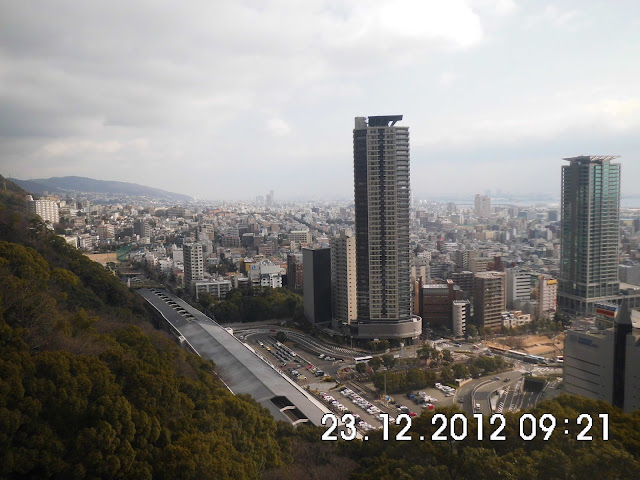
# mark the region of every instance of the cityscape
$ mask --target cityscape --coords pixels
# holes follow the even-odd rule
[[[590,118],[591,109],[567,110],[567,117],[548,117],[553,135],[533,120],[550,105],[533,106],[548,78],[542,71],[532,99],[530,120],[503,124],[489,111],[481,129],[456,124],[446,112],[463,112],[454,95],[446,108],[433,96],[434,109],[442,115],[443,127],[424,119],[424,99],[387,90],[383,72],[369,63],[372,55],[400,74],[475,50],[495,49],[509,38],[529,42],[506,26],[521,20],[524,32],[564,28],[557,38],[591,32],[597,11],[604,26],[614,18],[591,5],[566,11],[550,5],[534,15],[535,7],[514,2],[458,2],[455,7],[419,6],[407,0],[402,15],[376,1],[368,9],[336,3],[310,7],[216,5],[181,11],[134,7],[113,27],[133,43],[121,51],[143,59],[136,82],[153,72],[176,88],[175,119],[160,119],[152,102],[167,85],[127,90],[131,113],[117,101],[97,100],[90,109],[82,93],[97,71],[120,63],[106,45],[101,63],[86,60],[107,35],[95,18],[117,18],[91,4],[77,12],[99,31],[87,35],[89,50],[70,44],[80,31],[74,23],[67,41],[59,39],[69,7],[60,2],[61,12],[12,6],[9,17],[35,35],[32,43],[12,29],[1,37],[0,53],[10,59],[6,86],[16,95],[14,72],[40,67],[40,49],[75,82],[77,106],[42,111],[42,119],[65,118],[45,128],[34,119],[33,97],[25,93],[0,121],[0,345],[0,478],[387,479],[410,478],[463,479],[525,478],[535,480],[594,478],[634,479],[639,469],[640,353],[640,199],[637,195],[637,145],[633,142],[635,102],[618,100]],[[244,101],[260,90],[256,82],[281,82],[285,77],[271,73],[273,54],[290,60],[311,51],[310,59],[286,65],[300,70],[287,83],[292,95],[304,94],[305,119],[275,109],[287,89],[272,87],[261,108]],[[182,64],[162,35],[132,37],[126,19],[138,19],[149,13],[149,28],[170,32],[187,20],[195,27],[181,45],[193,48]],[[217,45],[227,34],[235,43],[211,54],[221,69],[209,70],[197,39]],[[406,59],[360,37],[386,33],[394,46],[406,40]],[[269,36],[254,26],[278,13],[285,31]],[[202,132],[183,128],[203,120],[201,108],[217,120],[201,124],[212,131],[209,141],[193,140]],[[193,75],[187,83],[198,93],[220,88],[220,97],[197,100],[180,87],[184,75]],[[35,32],[47,14],[52,18],[50,47]],[[450,72],[438,81],[444,92],[464,80]],[[351,86],[351,80],[379,72],[365,91]],[[84,108],[104,114],[98,134]],[[196,19],[201,12],[220,30],[210,34]],[[44,89],[35,79],[23,90],[48,98]],[[252,80],[245,79],[247,53],[256,66]],[[204,88],[194,71],[209,74],[214,85]],[[424,61],[412,50],[418,46],[434,56]],[[285,20],[297,20],[312,32],[301,32]],[[512,127],[532,128],[530,137],[520,136]],[[493,136],[499,123],[511,140]],[[44,76],[60,94],[59,77]],[[222,20],[236,22],[241,31],[232,33]],[[105,85],[119,85],[117,70]],[[626,95],[626,82],[620,80],[620,99]],[[20,54],[32,60],[16,67]],[[260,65],[263,50],[270,67]]]

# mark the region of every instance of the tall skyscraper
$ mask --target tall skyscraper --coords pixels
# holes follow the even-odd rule
[[[409,219],[410,187],[409,180],[409,127],[395,125],[402,119],[402,115],[384,116],[356,117],[353,133],[354,162],[357,293],[358,321],[351,324],[351,334],[361,338],[417,338],[423,329],[421,319],[412,315],[411,306]]]
[[[333,318],[338,325],[344,324],[349,324],[353,321],[357,320],[357,304],[356,299],[357,295],[356,282],[356,243],[354,237],[343,232],[339,236],[331,238],[331,277],[333,312]]]
[[[611,301],[617,302],[620,298],[620,286],[618,276],[620,175],[620,164],[610,163],[618,156],[580,156],[564,159],[570,163],[562,167],[562,187],[561,210],[562,217],[561,236],[561,256],[558,301],[558,308],[565,312],[573,314],[583,314],[594,313],[594,302]]]

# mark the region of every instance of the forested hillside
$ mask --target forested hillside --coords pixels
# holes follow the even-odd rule
[[[546,442],[541,432],[532,442],[519,438],[519,414],[507,414],[504,442],[487,439],[496,428],[485,423],[485,440],[477,442],[475,420],[470,418],[468,439],[454,442],[429,440],[436,428],[432,423],[433,414],[444,413],[449,417],[460,412],[451,407],[414,418],[411,430],[413,441],[394,441],[397,430],[392,427],[389,441],[382,441],[380,432],[370,434],[370,441],[332,442],[319,440],[324,429],[278,423],[250,398],[232,395],[215,377],[215,366],[178,348],[171,337],[152,328],[142,300],[99,264],[92,262],[26,214],[23,191],[0,177],[0,478],[258,479],[386,479],[487,480],[504,479],[540,480],[557,479],[636,479],[640,470],[640,411],[628,415],[606,404],[564,395],[533,410],[536,419],[551,411],[559,421],[556,430]],[[570,435],[563,434],[565,417],[574,421],[580,413],[610,414],[609,441],[603,441],[601,423],[594,421],[591,441],[577,441],[575,424]]]
[[[27,218],[22,190],[5,181],[0,196],[0,477],[13,478],[258,478],[264,470],[290,461],[288,436],[294,431],[285,424],[278,426],[269,414],[249,398],[234,397],[213,375],[213,365],[179,349],[167,335],[151,328],[142,300],[106,270],[45,229],[37,219]]]

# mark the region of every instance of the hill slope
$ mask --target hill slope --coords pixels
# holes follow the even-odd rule
[[[26,190],[35,194],[39,194],[44,191],[61,193],[74,192],[92,193],[112,195],[116,196],[121,195],[146,197],[176,202],[188,202],[193,199],[186,195],[170,192],[164,190],[127,182],[97,180],[85,177],[71,176],[57,177],[27,180],[9,179]]]
[[[290,462],[288,437],[296,433],[289,425],[278,425],[268,413],[250,398],[232,395],[215,377],[212,364],[180,349],[171,336],[154,329],[143,301],[113,275],[47,230],[36,217],[28,217],[22,200],[26,192],[0,177],[0,294],[0,478],[197,478],[258,479],[264,470]]]

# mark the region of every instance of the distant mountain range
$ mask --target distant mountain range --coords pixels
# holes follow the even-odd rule
[[[146,197],[174,202],[188,202],[194,199],[192,197],[159,189],[127,182],[97,180],[85,177],[71,176],[26,180],[21,180],[13,178],[8,179],[17,184],[24,189],[36,195],[41,194],[46,191],[52,194],[64,194],[73,192],[77,192],[110,195],[115,197],[122,196],[133,196]]]

